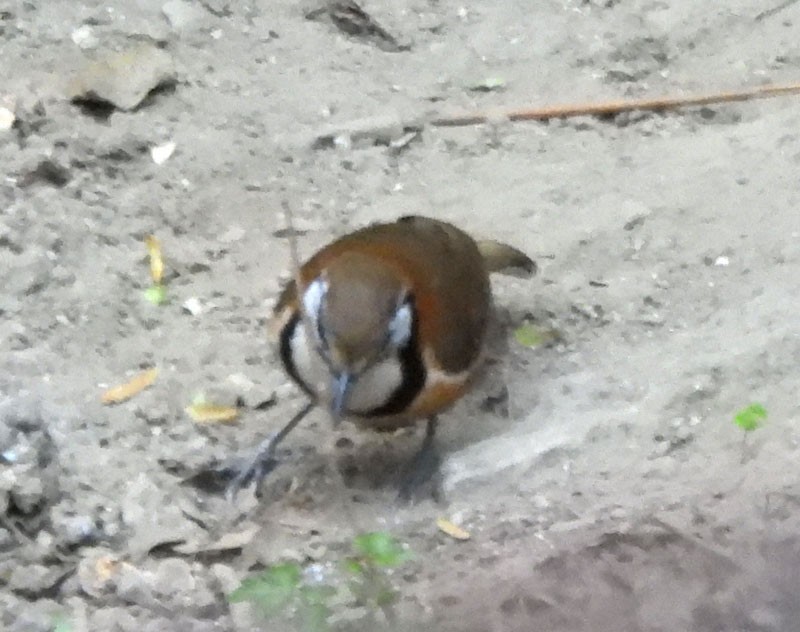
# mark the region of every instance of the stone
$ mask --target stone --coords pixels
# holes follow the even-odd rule
[[[153,607],[156,601],[153,595],[153,589],[154,577],[152,573],[146,572],[130,564],[121,564],[121,566],[116,583],[116,593],[120,598],[129,603],[139,605],[145,607]]]
[[[136,46],[119,52],[108,52],[98,60],[88,65],[74,76],[67,89],[68,98],[79,101],[96,101],[108,103],[121,110],[135,110],[152,91],[161,86],[174,83],[177,77],[173,60],[169,53],[150,42],[142,42]]]
[[[180,31],[191,27],[198,23],[205,17],[206,13],[195,4],[182,0],[170,0],[162,6],[162,11],[173,30]]]
[[[157,594],[167,598],[171,598],[180,593],[192,592],[195,588],[195,580],[189,564],[181,559],[174,558],[165,560],[160,563],[155,575],[153,588]]]

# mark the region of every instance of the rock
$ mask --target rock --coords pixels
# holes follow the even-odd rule
[[[153,582],[153,589],[156,596],[163,604],[173,610],[195,617],[204,617],[213,616],[219,609],[219,603],[217,597],[206,585],[199,583],[195,577],[191,566],[183,560],[178,558],[165,559],[160,563],[154,575]]]
[[[12,109],[3,105],[0,105],[0,132],[10,130],[13,126],[16,119],[16,115]]]
[[[122,564],[119,573],[116,583],[116,593],[120,598],[129,603],[139,605],[145,607],[152,608],[156,602],[153,595],[153,589],[154,577],[152,573],[145,572],[130,564]]]
[[[180,31],[192,26],[200,21],[205,17],[206,13],[194,4],[183,0],[170,0],[162,6],[162,11],[170,25],[176,31]]]
[[[222,243],[228,244],[240,241],[241,239],[245,237],[246,233],[245,229],[237,225],[231,225],[225,232],[218,236],[218,241]]]
[[[118,607],[105,608],[95,611],[90,618],[89,630],[101,630],[107,632],[140,632],[141,624],[133,615],[124,608]]]
[[[83,50],[95,49],[99,44],[99,40],[90,25],[85,24],[72,31],[71,36],[72,41],[80,48]]]
[[[100,517],[100,510],[90,502],[77,504],[69,497],[60,501],[50,508],[49,514],[54,536],[60,543],[69,546],[86,545],[103,538],[102,521]]]
[[[168,599],[173,598],[178,594],[190,592],[194,591],[196,583],[191,568],[188,563],[180,559],[175,558],[164,560],[159,566],[154,579],[154,591],[159,595]]]
[[[201,301],[196,297],[191,297],[182,304],[182,309],[187,313],[193,316],[198,316],[204,311],[204,307]]]
[[[159,617],[152,620],[142,626],[139,632],[162,632],[174,630],[178,630],[181,632],[218,632],[224,628],[218,622],[212,621],[205,621],[184,615],[168,619]]]
[[[388,145],[392,142],[402,137],[408,132],[422,129],[422,123],[417,120],[405,120],[395,113],[379,115],[338,124],[329,124],[314,134],[310,139],[307,139],[302,143],[314,149],[336,148],[345,149],[377,145]]]
[[[232,618],[235,630],[247,630],[258,629],[259,619],[249,603],[243,602],[241,603],[230,603],[228,607]],[[218,588],[225,596],[229,595],[240,585],[241,581],[237,575],[235,570],[229,566],[221,564],[215,564],[210,568],[218,584]]]
[[[45,158],[32,167],[26,169],[18,179],[18,185],[23,188],[37,184],[45,184],[60,188],[66,186],[72,178],[69,169],[57,161],[51,158]]]
[[[18,255],[5,259],[6,264],[4,274],[4,292],[12,293],[18,296],[27,296],[37,293],[46,287],[49,281],[52,266],[42,251],[36,248],[31,248]]]
[[[12,572],[8,580],[8,588],[15,591],[20,591],[34,594],[38,594],[44,591],[54,583],[53,570],[45,566],[36,564],[16,566]]]
[[[134,555],[145,554],[156,546],[168,543],[176,543],[200,538],[205,532],[187,518],[176,503],[172,502],[168,490],[157,486],[146,474],[142,473],[129,482],[121,502],[121,512],[123,523],[131,532],[127,542],[128,550]]]
[[[240,580],[236,572],[232,567],[222,564],[213,564],[210,569],[219,585],[219,589],[226,594],[230,593],[238,587],[240,583]]]
[[[205,618],[213,618],[219,611],[219,601],[216,595],[205,586],[201,586],[192,593],[185,597],[190,600],[192,612],[195,616]]]
[[[209,11],[217,17],[224,17],[231,14],[230,3],[231,5],[231,0],[201,0],[201,4]]]
[[[6,469],[5,471],[0,472],[0,514],[5,515],[7,512],[10,499],[10,490],[13,486],[15,479],[12,471]]]
[[[151,158],[156,165],[163,165],[172,155],[176,148],[176,143],[169,140],[168,142],[155,146],[150,149]]]
[[[141,629],[141,632],[161,632],[165,630],[175,629],[176,622],[173,620],[159,617],[153,619],[145,624]]]
[[[11,493],[11,499],[15,507],[24,515],[29,515],[35,512],[43,502],[45,497],[44,492],[44,487],[41,478],[34,476],[23,476],[19,477],[17,484]]]
[[[164,50],[150,42],[142,42],[136,46],[120,52],[111,52],[85,67],[74,76],[67,89],[67,97],[74,101],[97,101],[110,104],[121,110],[133,110],[156,88],[174,83],[176,79],[176,73],[172,57]]]
[[[57,611],[49,612],[43,609],[38,608],[39,604],[37,601],[37,608],[26,607],[21,609],[19,616],[15,618],[7,632],[51,632],[53,629],[53,621]]]
[[[109,592],[113,589],[120,574],[121,562],[108,551],[101,549],[94,549],[87,552],[86,556],[78,563],[77,574],[78,584],[83,592],[93,597],[98,597]]]

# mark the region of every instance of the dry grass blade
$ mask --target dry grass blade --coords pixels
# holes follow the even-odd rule
[[[156,237],[152,235],[148,235],[145,240],[149,256],[151,277],[155,285],[160,285],[163,277],[164,266],[160,243]]]
[[[437,518],[436,525],[439,530],[454,539],[463,541],[471,538],[470,533],[452,522],[444,518]]]
[[[230,423],[236,420],[239,412],[236,407],[220,405],[208,402],[199,402],[186,407],[185,411],[196,423]]]
[[[137,375],[125,384],[120,385],[107,389],[101,396],[102,403],[106,405],[120,403],[129,399],[153,384],[158,374],[158,368],[151,368]]]

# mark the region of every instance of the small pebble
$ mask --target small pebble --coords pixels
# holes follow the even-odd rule
[[[43,501],[44,497],[44,490],[42,481],[39,477],[33,476],[24,476],[19,480],[18,484],[11,493],[14,504],[21,513],[26,514],[32,514]]]
[[[63,516],[58,521],[54,520],[53,527],[62,542],[71,546],[81,544],[94,539],[97,535],[97,530],[94,521],[91,516],[85,515],[79,515],[75,516]]]
[[[53,584],[54,578],[52,569],[41,565],[32,564],[30,565],[19,565],[14,568],[8,580],[7,586],[12,590],[39,593],[50,587]]]
[[[91,630],[115,632],[139,632],[142,623],[132,614],[127,609],[120,607],[113,607],[98,610],[93,613],[90,620],[89,629]]]
[[[174,30],[179,31],[185,29],[202,20],[205,16],[205,12],[198,6],[185,0],[170,0],[162,6],[162,11],[170,25]]]
[[[156,165],[161,165],[167,161],[173,154],[176,148],[176,143],[171,141],[170,141],[160,145],[155,146],[150,149],[151,158]]]
[[[116,583],[116,593],[120,598],[129,603],[139,605],[145,607],[152,607],[155,602],[152,589],[153,579],[152,573],[147,573],[130,564],[123,563],[120,569],[119,576]]]
[[[0,131],[6,131],[11,129],[16,119],[14,112],[10,109],[6,107],[0,107]]]
[[[160,563],[155,575],[153,588],[156,593],[165,597],[171,597],[177,594],[194,591],[196,583],[189,564],[181,559],[174,558],[165,560]]]
[[[74,44],[76,44],[81,50],[88,50],[96,48],[99,44],[99,40],[95,34],[91,26],[87,25],[83,25],[75,29],[71,34],[71,38]]]
[[[132,110],[142,103],[149,93],[159,86],[175,81],[176,75],[173,59],[167,52],[153,43],[142,43],[121,52],[107,51],[97,60],[76,74],[68,87],[67,96],[72,100],[81,99],[99,101],[108,103],[121,110]]]
[[[93,597],[98,597],[113,590],[118,575],[121,563],[108,551],[101,549],[95,549],[88,552],[86,556],[79,562],[77,572],[78,585],[84,593]]]
[[[200,300],[196,297],[191,297],[182,304],[182,309],[189,314],[193,316],[198,316],[202,313],[204,309],[202,304]]]

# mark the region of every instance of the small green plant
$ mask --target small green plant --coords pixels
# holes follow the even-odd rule
[[[326,601],[335,594],[335,589],[329,586],[305,584],[303,580],[303,570],[298,563],[282,563],[270,567],[257,576],[245,580],[229,597],[230,603],[251,602],[266,619],[281,618],[294,622],[301,629],[311,632],[324,632],[330,629],[327,622],[331,613]]]
[[[160,284],[158,285],[153,285],[144,290],[144,296],[147,301],[155,305],[164,305],[168,300],[168,298],[165,286]]]
[[[757,403],[753,403],[739,411],[734,417],[734,423],[747,433],[759,428],[763,423],[767,416],[767,412],[764,406]]]
[[[73,632],[73,627],[68,617],[64,614],[57,614],[53,619],[52,632]]]
[[[734,415],[733,422],[744,431],[742,442],[742,464],[746,459],[746,446],[747,436],[755,430],[762,426],[767,417],[767,410],[762,404],[756,403],[752,403],[739,411]]]
[[[526,321],[513,331],[514,337],[518,344],[530,348],[534,348],[560,340],[561,336],[558,330],[552,329],[542,328],[529,321]]]
[[[398,591],[393,587],[389,570],[400,566],[410,559],[410,552],[388,533],[382,532],[372,532],[357,536],[352,543],[357,555],[344,561],[344,568],[350,576],[349,589],[359,605],[366,607],[372,618],[378,609],[383,613],[387,620],[393,623],[396,619],[393,607],[399,596]]]
[[[355,554],[341,563],[344,578],[333,570],[328,577],[323,576],[313,567],[305,568],[298,563],[290,562],[273,565],[258,575],[246,580],[228,596],[231,603],[250,602],[267,620],[281,619],[291,623],[304,632],[327,632],[336,628],[331,622],[336,608],[348,602],[365,609],[372,621],[379,610],[388,621],[393,622],[395,618],[393,607],[399,594],[392,584],[391,570],[405,563],[410,557],[409,551],[391,535],[384,532],[373,532],[356,536],[351,544]]]

